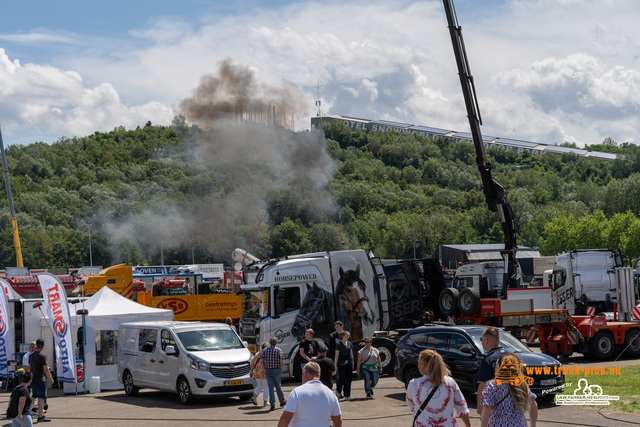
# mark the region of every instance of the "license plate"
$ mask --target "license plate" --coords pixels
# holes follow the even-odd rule
[[[226,386],[233,386],[242,385],[244,384],[244,380],[235,380],[231,381],[225,381],[224,384]]]
[[[541,380],[541,385],[544,386],[548,386],[557,384],[555,379],[547,379],[545,380]]]

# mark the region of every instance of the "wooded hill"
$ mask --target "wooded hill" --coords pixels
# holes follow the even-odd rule
[[[501,243],[502,235],[497,214],[487,211],[472,144],[388,131],[384,134],[353,131],[334,121],[321,131],[294,132],[264,125],[239,124],[206,131],[188,124],[179,115],[169,127],[148,125],[134,130],[120,128],[79,138],[63,138],[50,145],[43,143],[6,147],[6,153],[25,266],[32,268],[75,267],[89,264],[89,230],[93,264],[106,266],[118,263],[158,265],[162,252],[165,264],[224,262],[231,266],[230,252],[235,247],[247,248],[253,233],[251,252],[262,258],[317,251],[362,248],[382,258],[412,258],[415,249],[417,257],[437,257],[437,244]],[[640,149],[637,145],[609,140],[588,149],[618,153],[619,160],[604,161],[571,155],[521,154],[490,148],[487,153],[494,166],[494,177],[506,186],[515,217],[519,245],[538,247],[545,256],[576,248],[620,247],[628,265],[640,256]],[[15,266],[15,255],[6,196],[0,210],[0,266]]]

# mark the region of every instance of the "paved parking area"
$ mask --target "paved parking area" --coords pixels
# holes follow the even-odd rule
[[[50,392],[50,407],[48,415],[52,420],[49,426],[62,425],[66,427],[85,426],[129,426],[133,427],[199,425],[218,426],[276,425],[281,412],[280,407],[274,412],[234,398],[196,401],[195,405],[185,406],[178,403],[176,396],[168,393],[143,390],[135,397],[127,397],[123,391],[113,391],[94,394],[73,396],[65,395],[58,388]],[[404,401],[405,393],[403,385],[393,377],[385,377],[380,380],[373,400],[366,400],[361,380],[354,380],[352,402],[340,402],[345,426],[364,425],[368,427],[380,427],[410,425],[411,416]],[[610,411],[591,407],[559,406],[543,401],[540,405],[540,415],[538,425],[542,427],[561,426],[614,426],[640,424],[640,416]],[[480,421],[475,410],[475,395],[467,395],[467,401],[471,410],[472,426],[480,426]],[[282,385],[286,396],[298,383],[286,382]],[[0,404],[6,405],[9,399],[9,393],[0,393]],[[9,427],[8,419],[2,424]]]

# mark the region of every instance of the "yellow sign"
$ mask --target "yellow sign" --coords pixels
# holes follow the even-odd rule
[[[234,319],[240,318],[242,313],[242,297],[234,294],[212,294],[210,295],[190,295],[158,296],[150,297],[150,301],[149,306],[159,308],[174,310],[174,319],[179,321],[196,320],[218,320],[230,317]]]

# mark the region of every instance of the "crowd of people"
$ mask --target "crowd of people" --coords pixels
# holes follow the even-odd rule
[[[328,343],[329,349],[322,343],[313,340],[314,330],[308,329],[305,333],[305,337],[300,343],[302,385],[293,389],[286,400],[281,385],[281,371],[285,357],[277,345],[277,337],[272,337],[269,343],[262,343],[261,349],[252,360],[251,376],[256,379],[257,385],[251,400],[255,406],[262,391],[265,406],[269,402],[271,412],[275,409],[276,396],[284,410],[279,419],[278,427],[293,426],[342,426],[340,400],[350,401],[354,365],[359,378],[363,379],[364,390],[367,399],[373,399],[375,387],[382,372],[382,364],[379,351],[375,348],[371,337],[364,338],[364,345],[357,353],[357,362],[354,363],[354,354],[349,332],[344,330],[342,323],[338,321]],[[515,381],[522,372],[517,368],[520,362],[517,355],[506,352],[500,345],[498,328],[488,327],[480,338],[486,354],[481,364],[478,376],[478,398],[477,407],[482,427],[514,426],[519,427],[535,426],[537,421],[536,395],[530,391],[525,381]],[[471,426],[468,406],[465,398],[440,354],[430,349],[425,349],[419,354],[418,367],[421,377],[413,379],[408,385],[406,393],[406,403],[413,416],[412,426],[457,426],[459,420],[467,427]],[[510,377],[513,381],[504,381]]]
[[[354,363],[353,345],[349,332],[344,330],[341,322],[337,321],[328,343],[329,349],[323,343],[313,340],[314,330],[307,329],[300,347],[302,385],[293,389],[286,400],[281,384],[284,355],[275,336],[268,342],[264,342],[252,360],[250,374],[257,384],[251,399],[255,406],[262,392],[263,407],[268,403],[272,412],[276,409],[276,397],[283,411],[277,426],[327,426],[331,422],[334,427],[343,425],[339,400],[350,401],[354,364],[359,378],[363,379],[364,390],[367,399],[373,399],[375,388],[383,369],[379,351],[375,348],[371,337],[364,338],[364,345],[357,353],[357,362]],[[522,373],[517,355],[506,352],[500,345],[498,328],[489,327],[482,333],[481,342],[486,353],[481,363],[478,374],[477,407],[482,427],[514,426],[519,427],[535,426],[537,419],[536,395],[530,391],[525,381],[514,381]],[[413,415],[413,426],[457,426],[458,419],[467,427],[471,426],[468,406],[463,395],[441,356],[435,350],[425,349],[419,354],[418,367],[421,377],[411,380],[406,390],[406,402]],[[12,419],[12,427],[29,427],[33,425],[33,416],[40,422],[50,421],[45,414],[47,407],[47,380],[53,382],[44,348],[44,339],[39,339],[31,344],[23,359],[24,372],[21,377],[21,383],[12,392],[7,415]],[[334,377],[336,388],[333,392]]]

